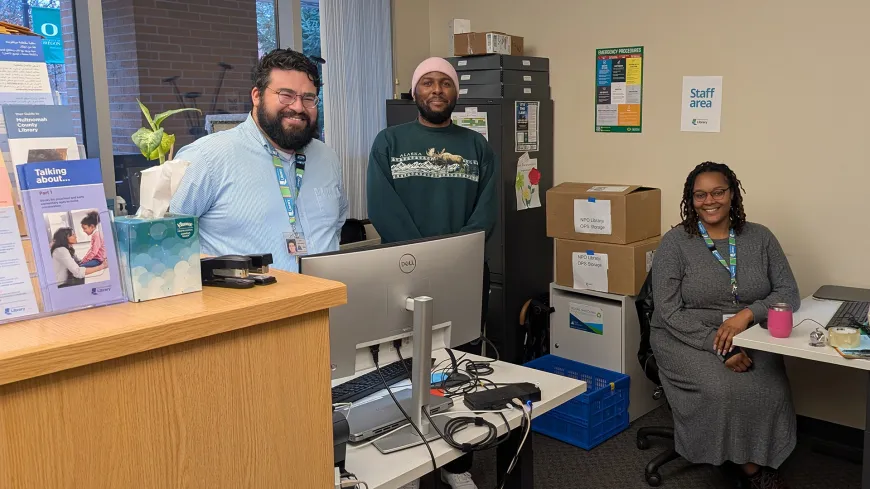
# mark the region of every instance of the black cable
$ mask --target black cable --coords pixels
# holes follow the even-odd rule
[[[480,338],[493,348],[493,350],[495,353],[495,361],[500,361],[500,356],[498,350],[494,344],[487,338],[484,336],[482,334]],[[492,362],[488,362],[486,363],[490,363]]]
[[[793,330],[794,329],[798,327],[805,322],[809,321],[810,322],[814,323],[824,329],[828,329],[823,325],[817,321],[808,318],[803,320],[796,325],[793,326]]]
[[[494,424],[479,416],[471,417],[467,416],[453,417],[445,423],[445,428],[443,433],[434,422],[428,411],[425,408],[423,411],[433,428],[448,445],[465,453],[484,450],[494,448],[507,441],[510,436],[510,426],[504,414],[500,412],[498,413],[503,420],[507,429],[505,435],[501,438],[498,437],[497,428]],[[488,432],[484,440],[473,444],[467,443],[460,443],[455,440],[453,435],[468,425],[483,426],[487,427]],[[407,368],[400,350],[397,349],[399,359],[407,373]],[[475,378],[471,377],[466,383],[476,382]]]
[[[401,405],[391,390],[379,366],[378,357],[379,345],[372,345],[370,349],[373,361],[384,386],[396,405],[405,417],[408,422],[417,433],[425,445],[429,453],[433,467],[433,470],[437,470],[437,463],[428,441],[417,426],[413,422],[411,418]],[[403,366],[404,366],[404,360],[402,360]],[[423,411],[428,415],[425,409]],[[418,386],[422,388],[426,386]],[[400,357],[401,360],[401,353],[399,353]],[[405,368],[407,371],[407,366]]]

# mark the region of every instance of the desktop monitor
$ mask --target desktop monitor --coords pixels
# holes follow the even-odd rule
[[[458,346],[480,338],[485,234],[476,232],[303,257],[300,261],[300,273],[342,282],[347,286],[348,304],[330,309],[330,353],[334,379],[354,375],[356,371],[374,366],[364,360],[370,356],[368,346],[412,336],[413,312],[406,310],[406,300],[421,296],[433,298],[433,348]]]
[[[240,114],[217,114],[207,115],[205,119],[205,130],[207,134],[211,134],[234,128],[245,121],[248,117],[248,113],[242,113]]]

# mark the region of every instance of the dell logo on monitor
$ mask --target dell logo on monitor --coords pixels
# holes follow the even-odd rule
[[[404,254],[400,259],[399,264],[400,270],[404,273],[408,274],[414,271],[416,267],[416,259],[413,255],[409,254]]]

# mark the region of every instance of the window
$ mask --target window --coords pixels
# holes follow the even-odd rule
[[[257,25],[259,52],[259,57],[278,47],[277,38],[276,21],[275,17],[276,7],[274,0],[257,0],[256,6],[257,10]]]
[[[83,134],[80,114],[78,80],[78,72],[76,56],[76,40],[72,12],[72,0],[0,0],[0,19],[29,29],[46,37],[43,42],[52,97],[55,105],[70,105],[73,115],[75,133],[79,144],[83,146]]]
[[[301,5],[301,23],[303,51],[305,55],[318,58],[322,58],[321,54],[320,29],[320,8],[318,0],[302,0]],[[322,140],[325,140],[324,130],[323,91],[321,91],[321,95],[318,107],[318,119],[319,131]],[[319,70],[321,78],[324,82],[323,77],[322,65]]]
[[[247,114],[251,109],[251,72],[261,55],[276,46],[276,6],[274,0],[259,0],[248,2],[219,0],[102,0],[113,147],[115,154],[141,154],[130,136],[144,124],[137,98],[154,114],[173,109],[194,108],[201,112],[184,112],[171,116],[163,125],[167,133],[176,135],[175,151],[205,135],[205,121],[208,116],[226,114]]]

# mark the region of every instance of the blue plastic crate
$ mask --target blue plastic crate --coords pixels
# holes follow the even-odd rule
[[[524,364],[527,367],[587,382],[587,391],[564,404],[534,419],[532,425],[532,430],[567,443],[589,450],[627,428],[629,424],[629,395],[630,379],[627,375],[588,365],[552,355],[547,355]]]

